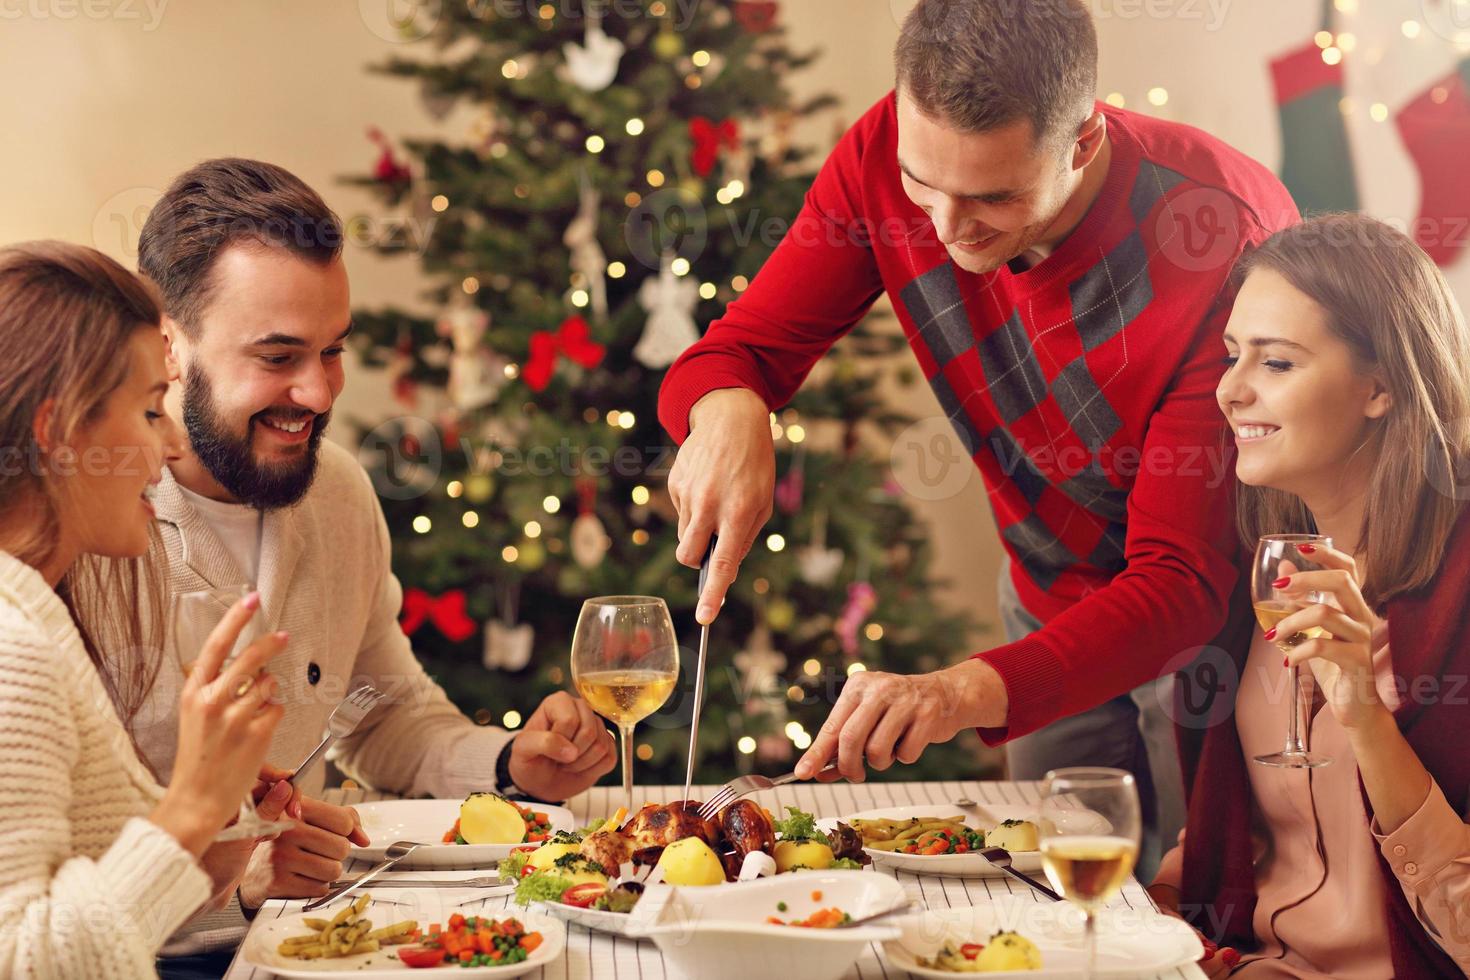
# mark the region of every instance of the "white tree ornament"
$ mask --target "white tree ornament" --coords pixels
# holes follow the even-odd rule
[[[626,49],[623,42],[606,34],[602,27],[601,11],[592,6],[588,11],[585,40],[582,45],[568,43],[563,46],[566,63],[566,74],[576,85],[589,92],[600,92],[609,87],[616,78],[622,57]]]
[[[659,277],[645,280],[639,294],[640,303],[649,314],[645,330],[633,353],[635,358],[648,369],[656,370],[669,366],[700,337],[693,314],[699,302],[698,286],[691,277],[678,277],[672,270],[673,256],[667,252],[663,257]]]
[[[534,642],[534,631],[531,623],[511,624],[498,619],[494,619],[486,624],[482,660],[484,666],[488,669],[502,669],[512,671],[522,670],[530,663]]]
[[[601,196],[585,173],[581,175],[579,212],[564,234],[564,242],[570,250],[570,268],[586,281],[594,315],[599,321],[605,321],[608,313],[607,289],[605,276],[607,265],[606,256],[597,239],[597,233]]]
[[[454,406],[462,412],[474,411],[493,402],[507,381],[504,370],[505,360],[484,348],[482,342],[490,323],[490,315],[472,304],[460,303],[445,312],[436,326],[439,333],[449,337],[452,349],[449,361],[448,393]]]

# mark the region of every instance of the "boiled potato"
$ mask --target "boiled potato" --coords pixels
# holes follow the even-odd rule
[[[539,871],[543,871],[553,867],[557,860],[570,853],[580,853],[578,845],[567,843],[551,843],[542,846],[531,853],[527,860],[527,865]]]
[[[724,869],[719,858],[704,841],[696,837],[688,837],[676,841],[666,847],[658,862],[658,866],[663,869],[663,880],[670,885],[681,886],[705,886],[721,884],[726,880]]]
[[[776,843],[773,854],[779,875],[796,867],[804,867],[816,870],[822,870],[830,867],[834,859],[833,851],[827,843],[808,841],[781,841]]]
[[[1039,849],[1039,837],[1037,825],[1031,821],[1019,820],[1007,820],[995,828],[987,832],[985,836],[986,847],[1000,847],[1012,852],[1023,851],[1035,851]]]
[[[558,869],[558,873],[574,885],[591,882],[606,885],[609,880],[607,875],[595,869],[591,862],[580,862],[575,866],[575,870],[569,869]]]
[[[488,793],[471,794],[461,805],[459,829],[460,836],[469,844],[514,844],[524,842],[526,835],[526,822],[520,810],[503,797]]]
[[[1003,932],[995,935],[984,946],[974,962],[979,972],[998,972],[1039,970],[1042,966],[1041,952],[1033,942],[1013,932]]]

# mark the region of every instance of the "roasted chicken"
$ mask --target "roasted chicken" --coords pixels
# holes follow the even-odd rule
[[[617,875],[622,864],[629,861],[639,864],[655,864],[663,848],[677,840],[692,836],[700,838],[718,853],[721,848],[718,827],[697,815],[698,802],[683,804],[647,804],[621,828],[600,830],[585,836],[580,849],[582,854],[601,865],[609,876]]]
[[[771,819],[761,807],[749,800],[741,799],[726,807],[720,814],[720,826],[725,840],[734,851],[738,859],[742,861],[747,854],[754,851],[771,853],[775,845],[775,835]]]
[[[616,829],[597,831],[588,835],[583,839],[580,850],[584,856],[599,864],[610,877],[618,875],[621,864],[631,859],[632,846],[628,838]]]
[[[715,824],[697,815],[698,802],[687,801],[682,803],[644,805],[620,831],[629,839],[634,850],[653,847],[663,847],[686,837],[699,837],[713,849],[718,850],[719,831]]]

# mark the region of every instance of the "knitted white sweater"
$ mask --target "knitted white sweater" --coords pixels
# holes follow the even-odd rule
[[[210,879],[173,837],[146,819],[163,791],[140,762],[63,603],[37,571],[0,550],[0,976],[97,980],[155,976],[154,955],[166,939],[211,897]]]

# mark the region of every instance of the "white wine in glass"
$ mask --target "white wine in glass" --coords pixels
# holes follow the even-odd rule
[[[1085,914],[1085,978],[1092,980],[1096,958],[1096,913],[1117,896],[1133,871],[1138,854],[1141,828],[1140,804],[1133,776],[1124,770],[1101,768],[1066,768],[1046,773],[1038,815],[1043,868],[1055,889]]]
[[[636,723],[654,713],[666,702],[678,681],[679,653],[670,613],[662,598],[634,596],[612,596],[585,600],[574,634],[571,658],[572,677],[577,690],[595,712],[617,725],[620,733],[623,786],[628,813],[633,813],[633,734]]]
[[[213,632],[231,608],[253,591],[247,585],[236,585],[173,594],[170,600],[168,641],[178,664],[187,675]],[[237,840],[280,832],[296,825],[290,820],[268,821],[257,814],[252,796],[248,795],[242,802],[238,819],[215,837],[216,841]],[[258,610],[240,630],[235,643],[220,668],[222,676],[238,656],[264,633]]]
[[[1287,617],[1311,604],[1324,601],[1320,593],[1308,592],[1301,596],[1289,596],[1276,588],[1273,582],[1299,572],[1319,570],[1323,567],[1301,552],[1300,546],[1332,547],[1331,539],[1322,535],[1300,534],[1275,534],[1261,537],[1257,544],[1252,571],[1252,600],[1256,617],[1263,631],[1270,631]],[[1278,768],[1317,768],[1331,763],[1331,757],[1308,751],[1302,733],[1302,710],[1298,666],[1288,667],[1287,688],[1289,713],[1287,734],[1282,752],[1254,757],[1255,763]],[[1331,635],[1319,627],[1311,627],[1288,636],[1277,636],[1273,642],[1285,654],[1310,639]]]

